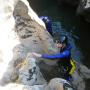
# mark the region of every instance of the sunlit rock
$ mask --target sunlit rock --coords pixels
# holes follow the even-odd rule
[[[25,61],[19,70],[18,74],[19,74],[17,82],[19,83],[23,83],[22,84],[31,86],[34,85],[42,85],[46,83],[46,82],[40,71],[39,67],[36,65],[36,61],[33,57],[32,59],[29,53],[27,57],[25,60]]]
[[[32,10],[27,1],[28,0],[0,0],[0,57],[1,55],[0,60],[0,79],[1,79],[0,82],[1,85],[4,85],[11,82],[15,82],[17,80],[18,76],[17,70],[18,71],[20,67],[20,63],[23,63],[27,55],[27,53],[32,52],[37,52],[42,53],[44,52],[49,53],[49,47],[50,47],[54,48],[53,43],[54,45],[53,40],[49,33],[45,30],[45,25],[38,17],[36,13]],[[57,50],[53,52],[53,53],[58,51]]]
[[[38,85],[30,86],[18,84],[12,83],[9,84],[4,87],[1,87],[0,85],[0,90],[44,90],[45,85]]]
[[[2,61],[0,64],[0,73],[1,71],[0,75],[0,79],[1,79],[4,73],[5,73],[8,66],[8,63],[12,60],[13,56],[13,49],[16,45],[20,44],[20,42],[17,36],[17,35],[14,30],[15,25],[15,21],[13,17],[13,14],[14,6],[16,2],[17,1],[5,0],[0,0],[0,18],[1,16],[0,21],[0,44],[1,42],[0,47],[0,57],[1,55],[0,59],[2,59],[0,61]]]

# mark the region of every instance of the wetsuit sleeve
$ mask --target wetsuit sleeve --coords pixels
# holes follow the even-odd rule
[[[44,54],[41,56],[42,58],[51,59],[61,59],[69,56],[70,54],[71,53],[67,50],[61,53],[52,55]]]

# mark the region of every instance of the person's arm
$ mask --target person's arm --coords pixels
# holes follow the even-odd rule
[[[61,59],[69,56],[70,54],[71,53],[67,50],[61,53],[52,55],[44,54],[41,55],[42,58],[51,59]]]

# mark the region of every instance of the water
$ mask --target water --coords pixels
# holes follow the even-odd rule
[[[30,4],[31,6],[38,15],[41,16],[46,15],[51,17],[53,21],[58,22],[60,22],[62,29],[66,30],[67,34],[68,32],[70,36],[70,31],[72,34],[72,40],[73,38],[75,45],[78,47],[74,49],[78,49],[74,52],[76,52],[75,57],[74,56],[73,56],[76,60],[80,61],[78,60],[81,59],[81,60],[83,63],[84,64],[88,67],[90,68],[90,54],[89,56],[90,50],[90,30],[89,32],[90,28],[90,23],[85,22],[83,19],[83,18],[78,17],[76,14],[76,8],[71,7],[67,5],[63,6],[59,6],[56,1],[57,0],[30,0]],[[79,59],[75,58],[77,57],[80,57]],[[86,90],[90,90],[90,88],[88,89]],[[90,82],[89,80],[88,83]]]

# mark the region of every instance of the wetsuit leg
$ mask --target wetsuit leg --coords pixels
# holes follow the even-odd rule
[[[68,79],[72,77],[71,76],[69,73],[71,70],[72,69],[72,65],[70,65],[72,64],[68,65],[68,70],[66,71],[65,78],[66,80],[70,80]]]
[[[60,75],[61,73],[62,78],[66,79],[72,76],[68,73],[71,71],[72,67],[72,65],[71,64],[58,61],[58,63],[57,63],[60,70]]]

